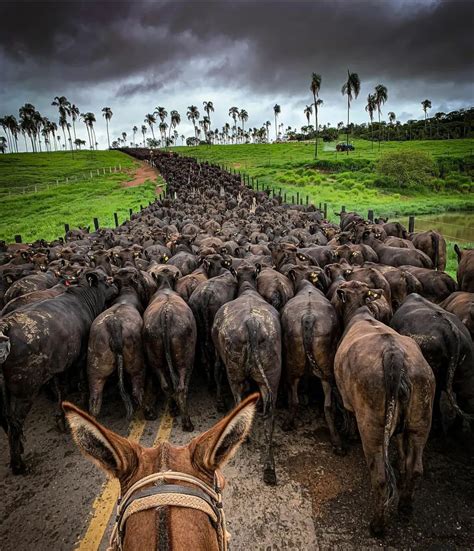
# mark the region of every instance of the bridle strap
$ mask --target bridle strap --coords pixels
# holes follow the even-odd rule
[[[217,532],[220,551],[227,551],[227,540],[229,536],[226,530],[225,516],[222,506],[221,490],[217,481],[217,474],[214,475],[214,488],[194,476],[174,471],[165,471],[150,475],[139,480],[127,491],[123,497],[119,497],[117,504],[117,514],[110,540],[109,551],[115,549],[122,550],[123,536],[126,521],[132,514],[162,506],[172,506],[189,508],[197,510],[207,514]],[[192,484],[195,488],[176,484],[157,484],[161,482],[173,480]],[[143,489],[143,487],[152,483],[156,485]]]

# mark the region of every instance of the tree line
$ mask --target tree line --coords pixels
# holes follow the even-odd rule
[[[350,115],[353,102],[358,99],[361,88],[361,81],[358,74],[347,70],[347,77],[340,90],[346,99],[347,119],[335,124],[319,124],[319,115],[324,103],[320,96],[322,77],[317,73],[312,73],[309,89],[312,101],[302,111],[308,123],[299,129],[284,125],[280,120],[282,110],[278,102],[273,106],[274,128],[274,141],[291,140],[315,140],[314,157],[318,157],[319,140],[328,141],[338,140],[341,132],[345,134],[347,147],[350,136],[370,140],[373,146],[387,140],[442,139],[469,137],[473,135],[473,109],[461,109],[447,114],[439,112],[432,117],[428,115],[432,105],[428,98],[420,102],[424,120],[410,120],[402,125],[392,110],[387,113],[388,121],[382,120],[382,108],[388,101],[388,88],[382,84],[376,85],[373,92],[368,94],[365,107],[369,122],[360,124],[351,123]],[[102,107],[102,115],[105,120],[108,148],[127,146],[167,147],[180,145],[263,143],[271,142],[270,129],[272,124],[269,119],[259,127],[245,127],[250,115],[245,109],[233,106],[227,111],[231,122],[226,122],[221,129],[213,128],[211,116],[215,111],[213,101],[204,101],[202,111],[195,105],[187,106],[186,117],[193,124],[194,136],[179,135],[178,128],[182,121],[180,113],[176,110],[167,111],[164,106],[157,106],[152,113],[146,114],[140,128],[134,124],[129,135],[124,131],[111,142],[109,128],[113,113],[110,107]],[[58,123],[51,121],[37,110],[34,105],[27,103],[19,109],[19,116],[9,115],[0,118],[0,124],[6,135],[0,137],[0,152],[19,152],[18,141],[23,137],[26,151],[49,151],[68,148],[72,152],[86,145],[86,141],[76,135],[76,123],[82,122],[86,129],[89,149],[97,149],[98,144],[95,132],[96,116],[91,112],[81,113],[79,108],[64,96],[56,96],[51,103],[58,108]],[[314,114],[314,124],[310,123]]]

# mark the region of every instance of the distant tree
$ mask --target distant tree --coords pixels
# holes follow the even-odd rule
[[[72,122],[73,132],[74,136],[74,140],[76,140],[76,134],[75,123],[77,119],[78,119],[80,115],[80,111],[78,107],[74,104],[71,104],[70,109],[70,115]]]
[[[424,113],[425,127],[426,129],[427,113],[428,109],[431,109],[432,105],[431,101],[427,99],[426,99],[421,102],[421,103]]]
[[[381,134],[381,106],[387,102],[388,98],[388,91],[386,86],[380,84],[375,87],[375,101],[377,106],[378,116],[379,127],[378,138],[378,142],[379,150],[380,152]]]
[[[203,109],[206,113],[208,117],[209,121],[209,127],[211,124],[211,120],[210,113],[215,111],[214,110],[213,101],[203,101]]]
[[[157,115],[161,122],[163,123],[168,115],[168,113],[164,107],[159,106],[155,108],[154,116],[155,115]]]
[[[119,147],[119,142],[116,140],[115,139],[112,143],[112,148],[115,149]]]
[[[306,117],[308,126],[310,123],[310,118],[312,114],[312,104],[310,105],[306,105],[305,110],[304,108],[304,113]]]
[[[7,140],[4,136],[0,136],[0,152],[4,155],[6,151],[8,146],[7,144]]]
[[[185,136],[183,133],[180,137],[182,144],[183,146],[184,144]]]
[[[145,147],[145,135],[147,131],[147,127],[144,125],[141,126],[141,131],[143,138],[143,147]]]
[[[94,125],[96,121],[95,115],[91,112],[87,112],[80,115],[86,127],[90,142],[90,146],[93,150],[95,145],[96,147],[97,142],[95,134]]]
[[[163,121],[159,123],[159,128],[161,136],[161,140],[162,144],[166,146],[166,131],[168,127],[168,124],[164,121]]]
[[[234,121],[234,125],[235,133],[237,133],[237,119],[239,116],[240,112],[238,107],[234,106],[230,108],[228,114]]]
[[[195,137],[197,137],[197,130],[196,121],[199,120],[200,113],[197,107],[193,105],[192,105],[187,108],[187,118],[192,121],[194,128]]]
[[[365,108],[369,115],[370,120],[371,132],[371,136],[372,150],[373,148],[373,119],[374,113],[377,107],[375,94],[368,94],[367,99],[367,104]]]
[[[56,96],[51,104],[58,107],[59,115],[59,123],[63,131],[64,136],[64,140],[66,141],[65,132],[65,127],[68,131],[69,139],[71,146],[71,152],[72,150],[72,141],[69,127],[67,124],[67,118],[71,113],[71,105],[65,96]]]
[[[109,127],[109,122],[111,119],[113,115],[113,113],[110,107],[106,107],[102,108],[103,117],[105,117],[106,123],[107,132],[108,144],[109,150],[110,148]]]
[[[241,109],[239,113],[239,119],[241,120],[242,124],[242,131],[244,134],[244,123],[248,121],[248,117],[249,117],[247,112],[245,109]]]
[[[171,129],[175,130],[180,123],[181,121],[181,117],[178,111],[176,110],[172,110],[170,114],[170,124],[169,135],[171,135]]]
[[[135,136],[138,131],[138,127],[136,125],[132,127],[133,138],[133,142],[135,147],[137,147],[136,140]]]
[[[126,145],[127,135],[127,133],[126,132],[122,132],[122,140],[124,144],[125,145]]]
[[[156,122],[156,118],[155,118],[154,114],[146,114],[145,117],[144,122],[149,125],[150,129],[152,133],[153,139],[155,139],[154,130],[153,131],[153,126]]]
[[[267,120],[264,125],[266,130],[266,136],[267,142],[270,142],[270,138],[269,131],[271,124],[271,122]]]
[[[361,85],[359,77],[357,73],[351,73],[348,68],[347,74],[348,76],[347,81],[343,85],[341,91],[343,95],[347,95],[347,127],[346,131],[347,151],[347,156],[349,153],[349,137],[350,111],[350,107],[352,100],[357,98],[359,94]]]
[[[273,108],[274,112],[275,124],[275,141],[278,141],[278,126],[277,122],[278,116],[281,112],[281,108],[280,105],[276,104],[275,104]]]
[[[318,98],[322,79],[321,75],[316,73],[312,73],[312,77],[311,82],[310,89],[313,95],[313,102],[315,109],[315,129],[316,133],[315,148],[315,158],[317,158],[318,152],[318,136],[319,132],[318,119],[318,106],[322,104],[322,101],[317,99]]]

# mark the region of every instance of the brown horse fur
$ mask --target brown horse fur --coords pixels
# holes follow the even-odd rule
[[[355,415],[371,479],[372,488],[375,495],[375,513],[370,525],[372,535],[383,536],[388,508],[397,496],[396,482],[389,457],[389,445],[392,437],[396,432],[399,455],[399,468],[401,473],[399,511],[410,513],[416,481],[423,474],[422,455],[430,431],[435,387],[434,375],[415,341],[409,337],[402,336],[389,327],[377,320],[367,306],[381,293],[371,290],[366,285],[351,281],[340,285],[334,297],[346,328],[335,357],[334,370],[336,383],[346,409]]]
[[[174,446],[165,441],[152,448],[146,448],[107,429],[71,403],[63,402],[63,406],[75,443],[86,456],[113,477],[119,479],[122,496],[134,484],[141,479],[159,471],[172,470],[194,476],[212,487],[215,474],[221,488],[226,484],[220,469],[235,453],[250,431],[259,394],[255,393],[243,400],[232,412],[206,432],[196,437],[186,446]],[[161,548],[200,551],[219,551],[217,533],[208,516],[201,511],[180,507],[165,506],[133,514],[126,522],[123,543],[123,551],[154,551]]]

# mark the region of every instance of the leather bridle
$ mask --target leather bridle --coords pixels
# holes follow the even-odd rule
[[[162,506],[168,506],[183,507],[198,510],[207,514],[217,534],[219,551],[227,551],[229,535],[226,530],[226,523],[222,503],[221,489],[218,482],[216,473],[214,476],[214,487],[191,475],[174,471],[162,471],[142,478],[130,487],[126,493],[118,498],[117,505],[117,515],[110,539],[108,551],[122,551],[126,521],[132,514]],[[192,485],[192,487],[174,483],[169,484],[166,482],[185,482]],[[146,488],[143,487],[150,484],[155,484]]]

